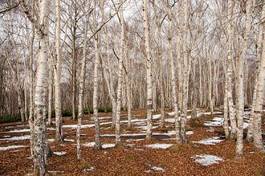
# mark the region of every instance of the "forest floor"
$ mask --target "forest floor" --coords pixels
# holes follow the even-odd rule
[[[111,128],[111,113],[100,113],[101,131],[101,140],[104,145],[102,150],[97,150],[93,148],[94,134],[94,128],[93,121],[89,116],[85,116],[82,122],[81,139],[81,148],[82,158],[79,162],[76,157],[76,122],[68,118],[64,118],[64,124],[63,128],[65,137],[65,143],[59,144],[54,141],[55,131],[55,125],[48,127],[48,140],[51,150],[55,153],[48,160],[48,164],[47,168],[49,175],[155,175],[200,176],[206,175],[209,176],[261,176],[265,175],[265,154],[255,150],[252,144],[245,143],[244,156],[239,159],[235,158],[235,141],[229,140],[224,140],[222,125],[222,112],[216,112],[213,117],[209,113],[199,112],[197,120],[192,119],[188,120],[187,128],[188,144],[181,145],[176,143],[174,137],[174,118],[168,113],[166,117],[166,128],[159,128],[159,115],[155,115],[153,121],[153,136],[151,141],[145,141],[145,111],[138,110],[133,112],[133,128],[127,129],[127,122],[126,113],[122,113],[121,123],[122,137],[122,145],[114,148],[115,138],[114,134],[115,130]],[[29,136],[29,128],[27,124],[17,123],[9,123],[7,124],[0,124],[0,175],[31,175],[32,171],[32,159],[30,159]],[[246,112],[246,116],[250,113]],[[245,121],[247,124],[247,117]]]

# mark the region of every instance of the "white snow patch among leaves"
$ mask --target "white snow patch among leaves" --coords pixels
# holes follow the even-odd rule
[[[48,142],[54,142],[56,140],[54,139],[48,139]]]
[[[61,127],[65,128],[69,128],[76,129],[78,125],[64,125]],[[81,125],[82,130],[84,128],[90,128],[96,126],[93,124],[89,124],[85,125]]]
[[[130,142],[134,142],[143,141],[145,139],[128,139],[125,141]]]
[[[95,142],[89,142],[84,144],[83,145],[83,146],[88,147],[94,147],[95,146]]]
[[[112,148],[115,147],[115,144],[109,143],[105,143],[107,144],[102,144],[101,148],[102,147],[104,149]],[[83,146],[88,147],[94,147],[95,146],[95,142],[91,142],[83,144]]]
[[[222,140],[218,137],[213,137],[211,138],[205,139],[198,141],[193,141],[193,143],[196,143],[206,145],[216,145],[216,144],[221,142],[224,140]]]
[[[154,166],[153,166],[149,169],[151,170],[144,171],[147,173],[151,173],[152,171],[157,172],[165,172],[165,171],[162,167]]]
[[[193,157],[191,158],[196,160],[194,161],[197,163],[198,163],[203,166],[209,166],[215,164],[219,164],[222,160],[223,162],[223,159],[217,156],[213,155],[201,154],[203,155],[196,155]]]
[[[153,144],[145,145],[146,147],[154,149],[167,149],[171,147],[172,146],[174,145],[172,144],[162,144],[156,143],[158,144]]]
[[[10,133],[19,133],[26,132],[30,132],[30,129],[16,129],[8,131]]]
[[[73,139],[64,139],[65,142],[75,142],[75,140]]]
[[[147,134],[141,133],[135,133],[131,134],[121,134],[121,136],[126,137],[135,137],[144,136]],[[102,137],[115,137],[115,134],[101,134],[103,135],[99,135]]]
[[[27,146],[23,145],[12,145],[10,146],[4,147],[0,147],[0,151],[7,151],[8,150],[22,148]]]
[[[160,119],[161,115],[162,114],[155,114],[157,115],[153,115],[152,118],[153,120]]]
[[[102,147],[103,149],[114,148],[115,146],[115,144],[114,144],[108,143],[110,144],[103,144]]]
[[[8,138],[0,139],[0,140],[5,141],[17,141],[26,140],[30,139],[30,135],[27,135],[23,136],[15,136]]]
[[[191,135],[195,133],[192,131],[188,131],[187,130],[186,135]]]
[[[94,170],[96,168],[92,167],[88,167],[90,168],[86,168],[82,171],[85,172],[90,172]]]
[[[58,156],[62,156],[66,154],[66,152],[53,152],[54,154]]]
[[[207,121],[203,124],[205,125],[203,126],[214,127],[222,126],[224,122],[224,118],[220,117],[214,117],[212,121]]]
[[[175,123],[175,118],[166,118],[165,121],[171,123]]]
[[[175,112],[168,112],[167,114],[170,116],[174,116],[175,114]]]

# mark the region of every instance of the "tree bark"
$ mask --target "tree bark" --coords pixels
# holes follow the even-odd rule
[[[144,0],[143,8],[144,24],[144,31],[145,45],[146,69],[147,73],[146,77],[147,85],[147,124],[146,137],[149,141],[151,139],[152,131],[151,132],[152,128],[152,71],[151,73],[152,67],[152,62],[150,46],[150,38],[148,12],[148,0]]]

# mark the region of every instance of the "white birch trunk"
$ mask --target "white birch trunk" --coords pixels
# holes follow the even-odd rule
[[[152,70],[151,65],[152,67],[152,62],[150,46],[149,22],[148,15],[148,0],[144,0],[143,7],[144,25],[144,31],[145,45],[146,63],[146,69],[147,73],[146,77],[147,85],[147,124],[146,137],[149,141],[151,139],[152,131],[152,90]]]
[[[58,142],[62,142],[63,140],[62,120],[61,99],[61,89],[60,85],[61,75],[61,43],[60,39],[61,21],[61,0],[56,0],[56,63],[54,69],[54,85],[55,85],[54,89],[54,93],[55,103],[54,102],[55,110],[56,130],[56,139]]]
[[[46,103],[45,99],[46,95],[48,71],[48,49],[47,45],[48,33],[48,25],[49,7],[50,1],[49,0],[45,1],[40,1],[40,7],[39,18],[37,32],[38,39],[40,43],[40,47],[38,61],[36,77],[36,82],[34,102],[34,117],[35,115],[34,124],[34,171],[35,175],[41,175],[41,176],[45,175],[46,171],[46,137],[45,133],[46,129],[45,118],[46,113],[45,106],[46,108]]]
[[[227,68],[227,95],[229,111],[229,115],[231,126],[231,138],[235,138],[236,136],[236,120],[235,116],[233,99],[232,90],[233,90],[232,85],[232,77],[233,71],[232,73],[233,65],[233,44],[234,26],[233,22],[234,10],[234,3],[236,3],[232,0],[229,0],[228,3],[228,15],[229,21],[228,28],[227,33],[228,31],[228,49]]]
[[[256,100],[255,102],[253,116],[253,135],[254,143],[255,147],[261,150],[265,150],[264,149],[262,138],[261,119],[262,111],[264,96],[265,78],[265,46],[265,40],[262,41],[263,46],[262,51],[262,55],[259,70],[257,80]],[[265,6],[263,6],[262,12],[262,16],[264,16],[265,12]],[[262,24],[261,22],[263,32],[264,32],[265,26],[264,21]]]

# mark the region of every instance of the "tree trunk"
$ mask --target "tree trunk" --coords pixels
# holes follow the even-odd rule
[[[151,139],[152,131],[151,132],[152,128],[152,74],[151,69],[152,71],[151,65],[152,67],[152,62],[150,46],[149,20],[148,17],[148,0],[144,0],[143,9],[144,23],[144,27],[145,45],[146,69],[147,73],[146,77],[147,85],[147,126],[146,137],[149,141]]]
[[[56,128],[56,139],[58,142],[62,142],[63,138],[62,121],[61,99],[61,89],[60,85],[61,75],[61,44],[60,40],[61,20],[61,4],[60,6],[61,0],[56,0],[56,60],[54,70],[54,82],[55,88],[54,86],[54,91],[55,97],[54,95],[55,101],[55,105],[54,103],[55,108],[55,112]]]
[[[95,147],[98,149],[102,148],[101,147],[100,138],[100,124],[98,116],[98,68],[100,56],[99,52],[99,35],[98,33],[95,37],[95,42],[94,40],[95,48],[95,54],[94,71],[94,79],[93,96],[93,116],[95,124],[95,143],[96,143]]]
[[[227,67],[227,71],[226,69],[227,75],[227,98],[228,104],[229,114],[231,125],[231,138],[235,138],[236,136],[236,120],[235,116],[233,99],[232,90],[233,90],[232,85],[232,81],[233,57],[233,44],[234,26],[233,22],[234,10],[234,3],[236,3],[232,0],[229,0],[228,3],[228,12],[229,22],[227,31],[228,33],[228,50]]]
[[[261,119],[262,111],[264,96],[265,78],[265,46],[265,40],[262,41],[263,46],[262,51],[262,55],[258,74],[257,81],[256,99],[254,107],[253,120],[253,135],[254,143],[255,147],[261,150],[265,150],[264,149],[262,138]],[[263,32],[264,32],[265,27],[265,23],[263,22],[261,23]],[[263,6],[262,12],[262,16],[264,16],[265,12],[265,6]]]
[[[39,23],[37,33],[38,38],[40,45],[39,55],[37,69],[36,77],[36,81],[34,105],[35,106],[34,111],[34,117],[35,115],[34,124],[34,174],[43,176],[46,172],[46,137],[45,133],[46,129],[45,119],[46,111],[46,103],[45,99],[47,93],[46,89],[47,89],[48,64],[48,54],[47,56],[48,50],[47,44],[48,34],[48,27],[49,5],[50,1],[49,0],[45,1],[40,1],[40,8]]]

